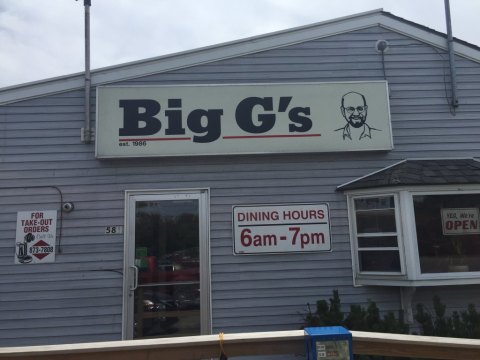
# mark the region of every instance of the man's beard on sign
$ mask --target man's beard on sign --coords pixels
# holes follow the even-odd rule
[[[348,117],[350,125],[355,128],[359,128],[363,126],[365,122],[365,116],[361,114],[357,115],[353,115],[353,114]]]

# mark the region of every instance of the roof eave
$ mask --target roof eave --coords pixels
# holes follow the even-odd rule
[[[254,53],[329,36],[370,26],[374,23],[371,18],[380,17],[383,12],[382,8],[372,11],[290,29],[195,49],[137,61],[102,68],[91,71],[91,85],[95,86],[107,84],[174,70]],[[46,95],[78,89],[84,87],[84,72],[23,84],[0,89],[0,104],[6,104]]]
[[[373,189],[391,188],[411,186],[434,186],[469,185],[473,183],[467,182],[449,183],[447,184],[435,182],[424,182],[420,184],[402,181],[394,183],[382,183],[374,182],[372,185],[363,183],[364,184],[356,186],[354,185],[360,183],[364,180],[370,178],[375,175],[382,173],[406,163],[410,161],[438,161],[471,160],[475,162],[480,163],[479,159],[472,157],[449,157],[447,158],[408,158],[397,162],[393,164],[355,179],[343,184],[337,186],[336,191],[342,191],[346,193],[353,191]]]
[[[357,30],[378,25],[420,40],[442,48],[446,47],[445,37],[437,32],[418,26],[385,12],[381,9],[375,10],[295,28],[191,50],[134,62],[97,69],[91,72],[91,86],[97,86],[122,81],[212,62],[268,50]],[[0,89],[0,104],[6,104],[47,95],[83,88],[84,84],[84,76],[83,72]],[[454,43],[457,54],[465,56],[480,62],[480,51],[474,47],[470,47],[460,43]]]

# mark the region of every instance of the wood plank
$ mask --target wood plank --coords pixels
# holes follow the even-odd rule
[[[0,348],[0,359],[5,360],[61,359],[76,360],[139,360],[157,358],[171,358],[179,360],[185,360],[216,357],[220,354],[219,335],[205,335],[186,337],[105,342],[62,345],[4,348]],[[478,360],[480,356],[480,340],[416,336],[412,335],[386,334],[352,331],[353,343],[353,352],[357,354],[395,356],[437,359],[447,359]],[[230,334],[224,334],[224,349],[229,357],[255,355],[289,354],[304,355],[304,333],[302,329],[292,331],[265,332]]]
[[[438,337],[433,337],[410,335],[374,333],[356,331],[352,331],[353,343],[353,352],[356,354],[393,356],[404,357],[411,357],[433,359],[447,359],[454,360],[458,359],[467,360],[476,360],[480,359],[480,340],[474,339],[465,339]]]

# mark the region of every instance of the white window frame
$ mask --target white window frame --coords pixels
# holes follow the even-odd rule
[[[380,195],[356,196],[351,196],[351,205],[350,207],[352,211],[351,222],[351,232],[356,255],[355,256],[355,267],[357,274],[376,275],[405,275],[405,266],[402,259],[404,259],[402,241],[402,231],[398,208],[398,195],[394,193],[385,193]],[[398,250],[400,261],[400,271],[393,272],[373,271],[360,271],[360,264],[358,255],[361,251],[358,240],[356,217],[357,211],[355,205],[355,200],[359,199],[378,198],[382,197],[393,197],[394,201],[394,211],[396,227],[396,233],[372,233],[371,235],[378,236],[382,235],[391,236],[395,235],[397,239],[397,247],[388,247],[368,248],[364,251],[379,251]],[[368,235],[368,233],[362,233],[363,236]]]
[[[430,195],[480,194],[480,185],[450,185],[448,186],[423,186],[379,188],[363,190],[356,190],[346,191],[348,207],[353,275],[355,285],[418,286],[457,285],[480,284],[480,272],[421,273],[419,258],[413,201],[413,196]],[[400,262],[402,269],[401,273],[393,272],[363,272],[359,271],[358,254],[358,243],[356,229],[356,218],[354,200],[360,198],[393,196],[394,196],[395,212],[395,217],[397,224],[397,235],[400,258]]]

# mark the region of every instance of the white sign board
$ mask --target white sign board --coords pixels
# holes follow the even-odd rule
[[[101,158],[231,154],[324,152],[345,151],[389,150],[393,149],[387,83],[383,81],[369,82],[279,84],[200,85],[182,86],[109,86],[97,88],[96,157]]]
[[[478,208],[446,208],[442,209],[441,208],[442,224],[443,235],[457,235],[480,234],[480,212]]]
[[[297,252],[331,251],[329,213],[328,204],[295,204],[239,206],[233,207],[233,222],[234,254],[290,253]]]
[[[56,232],[57,210],[48,210],[46,211],[23,211],[17,213],[16,241],[15,242],[15,264],[42,263],[49,263],[55,261]]]

